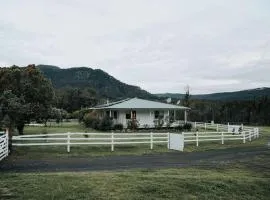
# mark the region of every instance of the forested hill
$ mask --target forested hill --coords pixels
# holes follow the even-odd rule
[[[103,97],[114,99],[120,99],[130,97],[137,97],[151,99],[156,99],[157,97],[142,89],[136,86],[126,84],[118,80],[111,76],[107,73],[99,69],[94,69],[86,67],[80,67],[64,69],[60,68],[56,66],[46,65],[38,65],[37,67],[43,72],[45,76],[51,80],[54,87],[58,89],[66,87],[83,88],[91,88],[95,90],[97,94]]]
[[[191,97],[192,99],[215,100],[225,101],[238,100],[251,100],[255,98],[263,96],[267,96],[270,97],[270,88],[259,88],[255,89],[245,90],[233,92],[216,93],[210,94],[192,95]],[[176,99],[183,99],[184,95],[185,94],[173,93],[165,93],[163,94],[155,94],[159,97],[170,97]]]

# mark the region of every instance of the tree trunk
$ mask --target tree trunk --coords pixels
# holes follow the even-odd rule
[[[25,124],[20,124],[16,126],[18,127],[17,128],[19,135],[23,135],[24,125]]]

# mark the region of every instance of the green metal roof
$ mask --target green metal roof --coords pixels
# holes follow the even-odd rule
[[[147,100],[136,98],[130,98],[132,99],[127,99],[122,101],[114,102],[107,104],[100,105],[90,109],[164,109],[181,110],[185,110],[190,109],[190,108],[182,106],[165,103],[158,102],[154,101]]]

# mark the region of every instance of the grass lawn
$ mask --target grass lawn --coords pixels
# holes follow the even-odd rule
[[[67,153],[66,146],[42,146],[20,147],[15,147],[12,156],[7,159],[27,159],[56,158],[79,157],[95,157],[100,156],[123,155],[139,155],[155,153],[169,152],[170,150],[167,149],[167,145],[155,145],[153,150],[150,149],[149,145],[116,145],[113,153],[110,146],[91,146],[87,145],[81,146],[71,146],[71,149],[69,153]]]
[[[80,124],[77,122],[64,122],[59,124],[53,123],[52,122],[51,127],[49,122],[47,127],[30,126],[26,126],[24,130],[24,134],[26,135],[31,134],[36,134],[53,133],[57,133],[76,132],[93,132],[93,129],[86,128],[81,124]],[[97,132],[96,130],[95,132]]]
[[[241,162],[226,164],[220,164],[205,168],[158,169],[154,170],[140,169],[142,170],[133,170],[118,172],[107,172],[109,171],[100,172],[48,173],[0,173],[0,199],[22,200],[27,199],[50,200],[67,199],[71,200],[90,199],[121,199],[125,200],[142,199],[228,199],[237,199],[241,200],[254,199],[269,199],[270,193],[270,156],[265,157],[259,157]]]

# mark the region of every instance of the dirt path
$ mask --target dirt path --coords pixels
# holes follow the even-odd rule
[[[260,155],[270,155],[270,150],[266,147],[250,148],[236,149],[213,150],[202,152],[179,152],[156,154],[151,154],[139,156],[115,156],[91,158],[72,158],[54,159],[24,160],[18,160],[8,159],[0,163],[0,172],[53,172],[76,171],[88,171],[111,170],[117,170],[141,168],[145,168],[149,169],[154,168],[168,168],[177,167],[200,166],[214,166],[218,163],[223,163],[250,158]]]

